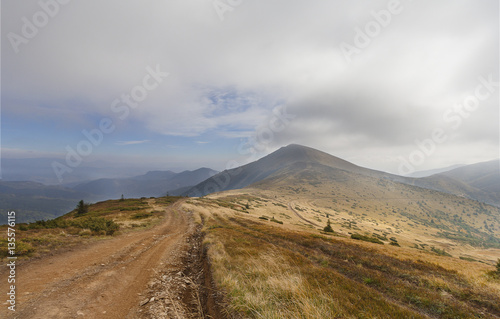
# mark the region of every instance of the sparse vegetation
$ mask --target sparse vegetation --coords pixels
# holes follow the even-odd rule
[[[379,239],[367,236],[356,233],[355,233],[351,235],[352,240],[353,239],[360,240],[364,241],[379,244],[383,244],[381,245],[385,244],[380,240]]]
[[[28,224],[25,229],[27,230],[34,229],[56,229],[54,228],[65,229],[70,228],[87,229],[91,230],[95,234],[102,234],[101,231],[105,231],[104,235],[112,235],[119,229],[119,225],[113,221],[105,218],[99,217],[86,217],[88,218],[70,219],[64,219],[60,218],[52,220],[44,221],[37,221],[37,222]]]
[[[270,221],[273,222],[280,224],[283,224],[283,222],[274,218],[273,216],[271,220],[270,218]]]
[[[459,259],[468,261],[473,262],[477,262],[479,261],[473,258],[464,256],[460,256]]]
[[[135,219],[142,219],[151,217],[153,215],[150,213],[139,213],[135,214],[130,218]]]
[[[330,219],[328,219],[327,223],[327,227],[326,225],[323,230],[325,231],[323,232],[326,232],[333,233],[334,231],[332,227],[331,228],[331,224]]]
[[[448,270],[432,262],[394,258],[369,248],[365,248],[364,243],[355,244],[344,239],[337,239],[289,230],[285,227],[277,227],[238,217],[212,215],[206,219],[205,229],[207,233],[204,243],[207,247],[217,285],[225,291],[229,310],[246,318],[360,318],[367,317],[390,318],[492,318],[500,312],[500,299],[497,293],[479,287],[456,272]],[[213,229],[211,225],[224,225]]]
[[[440,249],[433,246],[430,247],[430,248],[432,252],[436,253],[437,254],[442,256],[446,256],[451,257],[452,255],[448,253],[443,249]]]
[[[151,210],[146,200],[136,199],[121,199],[102,202],[90,205],[80,201],[74,211],[57,218],[48,220],[42,220],[31,223],[18,224],[16,238],[16,255],[22,257],[35,256],[42,253],[55,251],[62,248],[80,244],[91,237],[95,238],[101,236],[111,236],[122,230],[133,229],[140,227],[148,227],[161,218],[161,212]],[[0,257],[5,257],[7,252],[7,245],[0,241]],[[154,199],[158,202],[171,203],[177,201],[176,197]],[[130,223],[134,220],[141,220],[142,224]]]

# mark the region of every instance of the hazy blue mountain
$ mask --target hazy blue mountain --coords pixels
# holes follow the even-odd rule
[[[16,221],[19,223],[26,222],[30,222],[43,219],[49,219],[57,217],[71,211],[81,199],[92,200],[92,195],[64,187],[58,186],[47,186],[40,183],[32,182],[10,182],[0,181],[0,224],[6,223],[7,219],[7,211],[16,211]]]
[[[408,177],[417,178],[428,177],[433,175],[447,172],[457,168],[465,166],[464,164],[457,164],[448,167],[440,168],[436,169],[428,170],[417,171],[407,175],[404,176]]]
[[[100,179],[80,184],[73,187],[57,186],[59,185],[50,186],[35,182],[0,181],[0,224],[6,223],[8,211],[16,210],[17,222],[30,222],[43,219],[51,219],[62,215],[74,209],[79,201],[83,199],[88,202],[93,202],[121,197],[122,193],[126,197],[140,197],[163,196],[167,194],[178,195],[188,188],[214,175],[218,172],[207,168],[202,168],[197,170],[178,173],[167,171],[153,171],[135,177],[111,179]]]
[[[152,171],[143,175],[127,178],[120,178],[112,179],[106,178],[84,183],[73,187],[74,190],[85,192],[107,199],[112,198],[118,198],[122,195],[126,197],[152,197],[164,196],[169,193],[179,189],[195,185],[204,180],[218,173],[218,172],[208,168],[201,168],[193,171],[185,171],[180,173],[176,173],[169,171]]]
[[[475,188],[490,192],[500,193],[500,159],[486,162],[469,165],[462,167],[440,174],[465,183]]]
[[[121,178],[137,176],[145,173],[148,169],[143,167],[124,164],[119,164],[102,161],[86,162],[76,168],[70,173],[64,174],[62,182],[60,182],[53,170],[52,165],[53,161],[65,162],[55,158],[27,158],[19,159],[3,158],[1,162],[2,173],[1,177],[3,181],[32,181],[41,183],[47,185],[60,185],[69,186],[101,178]]]
[[[496,206],[500,207],[500,160],[486,162],[463,166],[443,173],[433,175],[428,177],[412,180],[411,183],[417,186],[440,191],[456,195],[470,198]]]

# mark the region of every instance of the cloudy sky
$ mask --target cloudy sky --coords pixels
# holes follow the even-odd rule
[[[189,169],[206,166],[221,170],[229,166],[244,163],[290,143],[306,144],[366,167],[398,173],[404,162],[418,170],[499,158],[499,2],[495,0],[384,1],[212,0],[137,0],[73,1],[53,0],[28,1],[6,0],[1,2],[1,58],[2,87],[1,124],[2,154],[3,158],[40,157],[60,158],[62,166],[76,163],[66,163],[66,156],[74,150],[84,163],[100,160],[136,163],[162,168]]]

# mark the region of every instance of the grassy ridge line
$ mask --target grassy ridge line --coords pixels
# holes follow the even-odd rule
[[[170,205],[177,201],[180,197],[161,197],[163,198],[149,199],[144,198],[138,199],[110,200],[97,203],[88,206],[88,211],[83,214],[78,214],[76,209],[64,215],[54,219],[45,221],[39,221],[27,224],[23,223],[16,225],[16,256],[27,259],[53,253],[58,250],[76,246],[89,241],[103,238],[136,229],[151,227],[160,221],[163,217],[162,212],[152,210],[152,203]],[[0,259],[8,256],[7,243],[7,238],[0,238]],[[1,234],[6,234],[6,226],[0,226]]]
[[[216,215],[206,218],[206,242],[217,282],[229,295],[232,310],[252,318],[352,318],[373,317],[422,318],[427,316],[443,318],[493,318],[500,315],[500,298],[475,285],[456,273],[433,264],[419,261],[402,261],[359,246],[334,239],[326,239],[305,233],[298,233],[241,218],[229,218]]]

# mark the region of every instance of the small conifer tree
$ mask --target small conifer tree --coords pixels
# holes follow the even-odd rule
[[[77,206],[77,214],[81,215],[87,213],[88,211],[88,205],[83,202],[85,201],[81,200],[80,200]]]
[[[330,218],[329,220],[328,218],[327,225],[328,226],[324,227],[324,231],[327,232],[334,232],[331,226]]]

